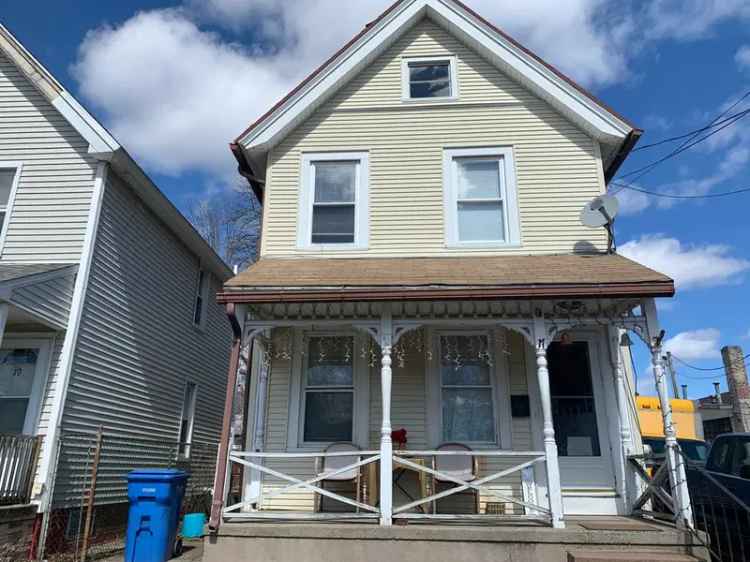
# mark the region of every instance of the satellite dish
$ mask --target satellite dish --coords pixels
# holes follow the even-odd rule
[[[619,202],[615,196],[605,194],[594,199],[585,205],[581,213],[580,217],[583,224],[588,227],[593,228],[605,227],[608,234],[608,253],[613,253],[615,250],[613,225],[619,209]]]
[[[619,202],[616,197],[609,195],[603,195],[594,199],[584,206],[580,216],[583,224],[588,227],[595,228],[611,225],[614,221],[619,209]]]

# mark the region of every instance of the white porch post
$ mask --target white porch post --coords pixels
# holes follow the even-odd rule
[[[546,460],[547,486],[553,528],[564,528],[560,473],[558,459],[558,454],[553,423],[547,354],[547,348],[549,344],[547,340],[546,322],[542,316],[534,319],[533,332],[534,336],[537,368],[537,375],[543,418],[544,445]]]
[[[633,445],[630,428],[630,419],[627,399],[628,395],[625,378],[625,367],[621,348],[625,331],[611,325],[608,330],[611,361],[613,366],[615,382],[615,391],[618,408],[619,427],[621,450],[623,457],[620,469],[619,486],[619,493],[628,503],[627,468],[628,457],[633,453]]]
[[[1,303],[0,306],[0,346],[3,340],[7,322],[9,311],[9,307],[8,303]]]
[[[392,523],[392,474],[393,462],[392,458],[391,419],[391,388],[392,384],[391,351],[393,332],[391,308],[389,304],[385,304],[381,319],[380,333],[381,363],[382,422],[381,426],[380,465],[380,524],[389,527]]]
[[[680,453],[675,430],[672,419],[672,411],[667,388],[666,373],[662,357],[662,334],[660,328],[654,299],[648,299],[642,303],[643,312],[647,321],[649,344],[657,392],[661,406],[665,439],[665,447],[666,459],[673,499],[676,510],[676,522],[678,526],[683,527],[693,528],[693,521],[692,510],[685,470],[684,459]]]
[[[266,350],[263,338],[257,334],[249,344],[251,350],[247,367],[248,371],[248,383],[251,378],[251,373],[257,373],[257,379],[254,406],[253,434],[250,438],[250,448],[255,452],[262,452],[265,444],[266,426],[265,428],[269,373],[269,363],[266,358]],[[246,499],[260,499],[262,476],[260,471],[253,469],[246,469],[246,474],[249,473],[249,484],[246,489]],[[262,464],[264,459],[254,459],[255,463]],[[269,330],[268,337],[272,335]],[[252,364],[257,361],[256,365]]]

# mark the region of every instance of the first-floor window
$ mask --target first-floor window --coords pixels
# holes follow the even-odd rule
[[[303,440],[307,443],[326,443],[342,441],[348,442],[353,441],[355,392],[354,375],[354,336],[310,336],[307,341],[307,363],[303,375]]]
[[[23,433],[28,409],[31,398],[37,362],[39,353],[36,349],[5,349],[0,352],[0,433],[19,434]]]
[[[493,378],[489,358],[489,343],[487,335],[445,335],[440,337],[440,381],[442,432],[442,442],[478,442],[493,443],[497,441],[493,393]]]
[[[584,342],[576,342],[565,344],[556,342],[550,346],[547,352],[554,427],[559,457],[600,457],[601,453],[588,345]]]

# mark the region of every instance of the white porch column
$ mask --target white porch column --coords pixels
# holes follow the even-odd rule
[[[0,346],[3,340],[7,322],[9,311],[9,307],[8,303],[0,303]]]
[[[672,417],[672,411],[667,388],[666,373],[662,357],[662,342],[663,334],[660,329],[654,299],[649,299],[643,302],[642,307],[647,320],[649,343],[657,392],[661,406],[665,439],[665,447],[666,459],[673,499],[676,510],[676,523],[681,527],[693,528],[693,520],[691,502],[687,482],[684,460],[680,452]]]
[[[543,424],[544,444],[546,460],[547,486],[553,528],[564,528],[563,515],[563,508],[558,454],[553,423],[547,354],[547,348],[549,344],[547,340],[546,321],[540,317],[534,320],[534,335],[537,369],[537,375],[543,418]]]
[[[625,368],[622,350],[623,341],[625,337],[625,331],[611,325],[608,330],[611,361],[613,366],[615,382],[615,391],[618,408],[619,428],[622,457],[618,486],[620,494],[629,505],[627,478],[627,459],[633,452],[633,444],[630,426],[630,418],[628,406],[628,395],[625,378]]]
[[[391,308],[389,304],[385,304],[381,319],[380,333],[381,359],[381,384],[382,406],[381,441],[380,450],[380,507],[381,513],[380,524],[389,527],[392,523],[392,475],[393,463],[392,459],[391,392],[392,381],[391,356],[391,351],[393,332]]]
[[[247,367],[248,371],[247,382],[251,381],[251,373],[257,373],[257,380],[254,404],[253,435],[248,437],[250,448],[255,452],[262,452],[265,444],[266,425],[266,414],[269,374],[269,363],[266,359],[266,350],[263,339],[258,334],[250,344],[250,353]],[[249,483],[246,488],[246,499],[259,499],[261,491],[262,474],[259,470],[247,468],[245,473],[249,475]],[[259,464],[263,464],[263,459],[253,459]],[[270,331],[266,335],[271,338]]]

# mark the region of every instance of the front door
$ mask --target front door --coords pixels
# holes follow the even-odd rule
[[[581,338],[574,341],[552,343],[548,350],[548,358],[552,412],[559,459],[565,514],[617,514],[614,471],[610,444],[608,420],[617,419],[617,411],[607,415],[607,402],[602,377],[602,370],[595,341]]]
[[[46,381],[46,372],[49,366],[49,340],[25,340],[15,339],[6,336],[0,349],[0,433],[32,435],[36,432],[44,385]]]

